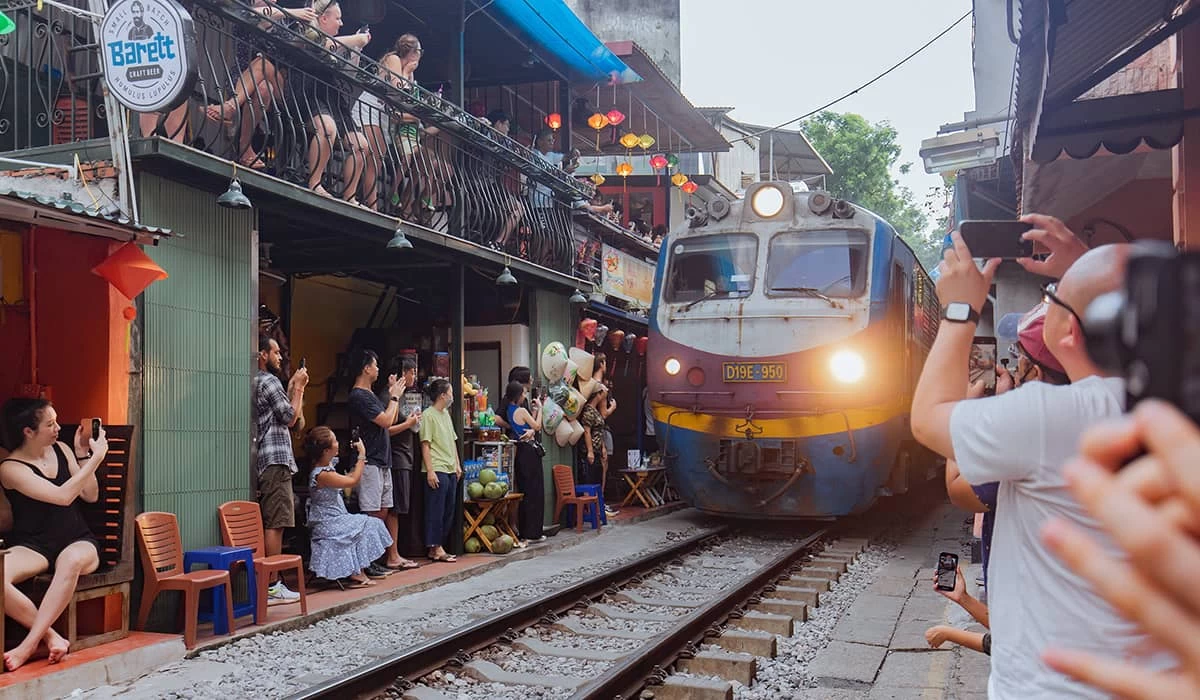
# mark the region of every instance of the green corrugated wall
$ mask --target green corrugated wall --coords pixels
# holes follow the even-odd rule
[[[220,544],[215,508],[225,501],[252,498],[249,481],[251,376],[254,345],[252,264],[254,213],[220,208],[212,194],[144,172],[139,177],[139,201],[144,223],[171,228],[177,235],[145,250],[170,276],[149,287],[144,294],[143,461],[143,510],[172,512],[178,516],[185,549]]]
[[[547,290],[534,290],[535,300],[533,307],[536,318],[534,324],[534,341],[531,348],[533,354],[528,365],[536,375],[535,383],[545,383],[540,374],[540,352],[551,342],[558,341],[569,347],[573,344],[575,336],[575,326],[568,296]],[[544,436],[542,442],[546,450],[543,466],[545,475],[546,495],[545,524],[552,524],[555,498],[551,468],[556,464],[574,465],[573,448],[560,448],[552,436]]]

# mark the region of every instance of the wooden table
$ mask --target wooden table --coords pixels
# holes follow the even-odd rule
[[[493,552],[492,543],[483,533],[484,520],[490,513],[493,517],[493,525],[499,533],[508,535],[512,538],[515,546],[518,540],[518,535],[510,521],[523,497],[523,494],[510,492],[500,499],[468,499],[464,501],[464,516],[466,523],[464,530],[464,541],[476,535],[488,552]]]
[[[621,469],[621,473],[630,490],[621,503],[621,507],[628,506],[636,497],[646,509],[663,505],[665,501],[664,495],[660,487],[664,479],[666,472],[665,467],[651,467],[644,469]]]

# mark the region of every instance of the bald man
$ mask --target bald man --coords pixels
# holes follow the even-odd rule
[[[1106,695],[1053,671],[1040,660],[1042,651],[1052,645],[1129,659],[1144,638],[1089,589],[1085,582],[1051,556],[1039,537],[1041,525],[1053,516],[1062,517],[1099,535],[1099,531],[1067,490],[1061,468],[1075,454],[1081,434],[1093,424],[1122,414],[1125,394],[1122,379],[1103,376],[1086,351],[1081,313],[1098,295],[1117,289],[1123,282],[1128,246],[1104,246],[1085,253],[1070,266],[1057,286],[1048,285],[1044,341],[1072,381],[1066,386],[1031,382],[997,397],[965,401],[969,354],[977,320],[999,260],[990,260],[980,271],[957,231],[943,259],[937,290],[945,315],[914,396],[911,421],[914,434],[924,445],[957,462],[961,475],[971,484],[1000,482],[988,575],[993,639],[989,699],[1102,698]],[[1170,665],[1170,659],[1143,659],[1148,665]]]

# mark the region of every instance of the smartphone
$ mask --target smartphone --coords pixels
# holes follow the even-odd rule
[[[91,421],[91,440],[98,440],[100,436],[101,426],[102,428],[102,423],[100,418],[92,418]]]
[[[1010,362],[1010,358],[1000,358],[1000,363],[1003,367],[1008,368]]]
[[[352,428],[350,441],[351,445],[361,439],[361,434],[359,425]]]
[[[959,232],[974,258],[992,258],[1013,259],[1034,257],[1034,241],[1023,240],[1021,236],[1034,227],[1030,224],[1016,220],[966,220],[960,223]]]
[[[995,389],[997,373],[997,342],[994,337],[976,336],[973,341],[969,362],[969,382],[973,384],[981,379],[984,381],[985,393],[992,394]]]
[[[305,369],[306,367],[306,357],[302,357],[299,364],[298,369]]]
[[[944,552],[939,555],[937,574],[937,581],[936,585],[937,589],[945,591],[951,591],[955,589],[958,564],[958,556],[954,554]]]

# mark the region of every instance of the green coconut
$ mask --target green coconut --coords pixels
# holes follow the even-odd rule
[[[490,468],[485,468],[479,472],[479,482],[485,486],[496,481],[497,477],[496,472]]]
[[[484,537],[490,542],[493,542],[498,538],[500,533],[494,525],[483,525],[480,529]]]
[[[490,500],[498,499],[504,496],[504,491],[502,485],[496,482],[485,484],[483,491],[484,497]]]
[[[467,492],[470,499],[479,499],[483,497],[485,488],[484,485],[476,481],[468,483]]]
[[[481,551],[482,547],[482,542],[478,537],[472,536],[467,539],[464,545],[464,548],[467,553],[477,553]]]
[[[484,525],[493,525],[495,522],[495,514],[490,512],[484,516],[482,523]]]
[[[512,538],[508,535],[502,535],[493,542],[493,552],[500,554],[506,554],[512,551],[514,544]]]

